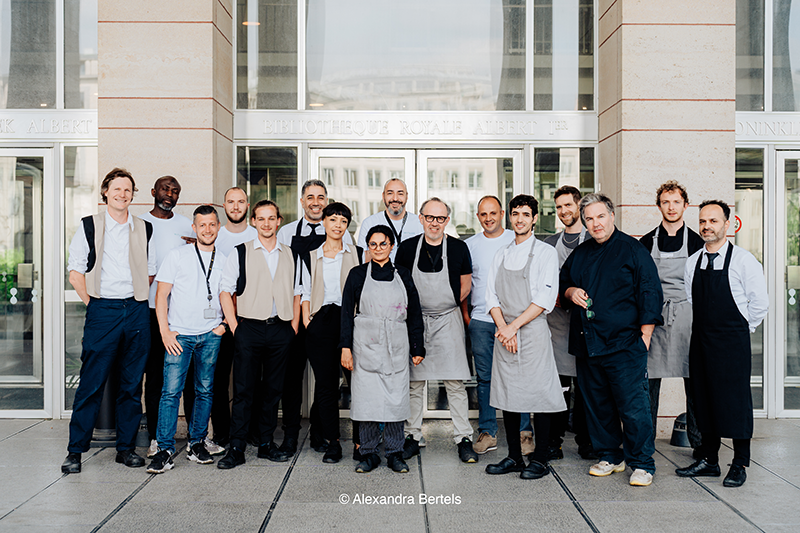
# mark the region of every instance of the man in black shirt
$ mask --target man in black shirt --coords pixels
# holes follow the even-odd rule
[[[692,325],[692,307],[687,298],[684,283],[684,268],[687,258],[704,246],[704,241],[698,234],[686,226],[683,215],[689,204],[688,194],[685,188],[674,180],[670,180],[660,186],[657,192],[656,203],[662,215],[662,223],[639,240],[649,250],[658,269],[664,296],[662,319],[664,324],[655,328],[648,355],[648,368],[650,403],[654,437],[657,433],[657,417],[662,378],[683,377],[686,395],[687,434],[692,448],[697,449],[701,444],[694,413],[689,377],[689,348]]]
[[[423,391],[426,380],[443,380],[454,427],[454,440],[457,445],[460,459],[466,463],[476,463],[478,459],[472,445],[473,430],[468,417],[468,401],[464,381],[471,378],[466,353],[465,328],[460,308],[462,300],[468,295],[471,287],[472,269],[469,249],[462,240],[445,235],[445,228],[450,219],[450,207],[441,200],[435,197],[423,202],[420,211],[420,221],[423,225],[424,235],[401,242],[396,258],[396,264],[410,270],[419,295],[424,320],[426,344],[426,358],[417,366],[411,368],[410,397],[411,414],[405,426],[406,440],[403,457],[407,459],[418,453],[422,436]]]

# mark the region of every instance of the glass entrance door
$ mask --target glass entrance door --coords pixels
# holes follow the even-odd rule
[[[779,315],[779,337],[783,333],[783,357],[778,357],[774,373],[777,381],[775,404],[777,416],[800,416],[800,175],[797,170],[800,163],[800,152],[796,151],[777,152],[777,171],[778,187],[784,187],[784,202],[777,202],[778,232],[777,261],[786,266],[782,286],[776,293],[776,300],[773,304]]]

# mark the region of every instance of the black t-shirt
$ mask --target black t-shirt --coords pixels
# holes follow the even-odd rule
[[[687,243],[689,257],[703,247],[705,243],[701,237],[685,224],[677,231],[675,236],[669,236],[667,231],[661,225],[661,229],[658,239],[658,249],[662,252],[675,252],[681,249],[683,244],[684,230],[688,229],[689,233]],[[656,228],[640,238],[640,243],[651,253]]]
[[[461,283],[460,276],[472,274],[472,268],[470,252],[465,242],[447,235],[449,280],[456,302],[461,303]],[[442,254],[442,245],[432,246],[423,240],[418,263],[419,270],[423,272],[439,272],[443,269]],[[424,234],[404,241],[399,246],[395,260],[396,265],[404,267],[412,272],[414,259],[419,239],[424,238]]]

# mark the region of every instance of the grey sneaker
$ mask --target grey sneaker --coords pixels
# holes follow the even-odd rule
[[[150,445],[148,448],[147,455],[148,458],[153,458],[159,451],[158,442],[155,439],[151,440]]]
[[[473,446],[474,451],[479,454],[483,454],[497,449],[497,439],[486,432],[482,432]]]
[[[191,461],[197,462],[199,464],[212,464],[214,461],[209,453],[206,449],[204,444],[202,441],[196,443],[192,445],[190,450],[187,454],[187,459]]]
[[[626,469],[626,465],[624,460],[619,464],[613,464],[606,461],[602,461],[590,467],[589,474],[593,476],[602,477],[607,476],[613,473],[622,472]]]
[[[641,469],[635,469],[631,475],[629,482],[631,486],[648,486],[652,483],[653,475]]]
[[[211,456],[220,455],[225,454],[226,450],[224,446],[221,446],[212,440],[206,437],[204,441],[205,448]]]
[[[163,473],[173,468],[174,466],[171,452],[168,450],[161,450],[156,453],[147,469],[147,473],[158,474]]]

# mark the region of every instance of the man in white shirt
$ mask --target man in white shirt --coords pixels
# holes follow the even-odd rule
[[[462,304],[462,309],[469,332],[477,381],[477,391],[479,412],[478,427],[479,436],[473,447],[474,451],[479,454],[484,454],[497,448],[497,429],[496,410],[489,405],[493,353],[496,328],[486,306],[486,282],[493,259],[499,250],[514,241],[514,232],[503,228],[503,221],[505,214],[499,199],[494,196],[485,196],[479,200],[477,208],[477,217],[484,231],[466,240],[472,260],[473,271],[470,296],[472,311],[468,312],[466,298]],[[527,427],[522,429],[529,430],[530,420],[528,416]]]
[[[751,358],[750,335],[767,315],[769,305],[767,289],[762,267],[752,254],[727,241],[726,234],[729,227],[730,207],[722,201],[712,200],[700,204],[699,226],[705,247],[691,255],[686,262],[684,275],[687,298],[692,305],[693,318],[689,360],[689,368],[697,422],[703,441],[698,451],[701,458],[690,466],[675,470],[680,477],[720,476],[719,453],[722,437],[732,438],[734,454],[730,469],[722,484],[727,487],[740,487],[746,480],[745,468],[750,463],[750,441],[753,431],[753,410],[750,386]]]
[[[246,192],[239,187],[231,187],[225,192],[223,206],[228,223],[220,229],[215,245],[220,252],[227,257],[231,254],[235,246],[257,238],[258,234],[255,228],[249,224],[248,212],[250,206]]]
[[[192,228],[197,236],[195,245],[176,248],[165,258],[157,275],[156,309],[162,339],[166,350],[164,366],[165,379],[159,406],[159,422],[157,434],[158,450],[147,470],[150,473],[162,473],[174,467],[175,437],[181,393],[185,386],[192,387],[195,393],[195,404],[189,424],[189,448],[187,458],[201,464],[214,463],[205,445],[211,407],[215,364],[222,334],[225,330],[219,298],[221,280],[225,256],[217,252],[214,244],[219,230],[219,218],[213,206],[201,205],[194,211]],[[186,383],[190,361],[194,367],[193,383]]]
[[[195,235],[192,229],[192,223],[188,218],[172,211],[178,202],[181,190],[181,186],[173,176],[163,176],[157,179],[151,191],[154,201],[153,210],[138,217],[153,225],[153,243],[157,268],[158,270],[167,256],[172,250],[189,242],[194,242]],[[156,436],[158,425],[158,414],[161,391],[163,386],[164,354],[165,350],[161,338],[155,307],[157,284],[153,283],[150,288],[149,295],[151,342],[149,355],[145,371],[146,377],[144,384],[145,410],[150,441],[147,456],[152,458],[158,450]],[[191,416],[193,398],[188,391],[184,401],[184,410],[188,420]]]
[[[100,188],[101,197],[107,207],[106,212],[84,218],[69,247],[69,281],[87,307],[84,327],[81,378],[74,400],[67,457],[61,467],[62,473],[79,473],[81,469],[81,454],[88,451],[108,376],[115,363],[119,376],[119,389],[116,407],[117,454],[116,461],[130,467],[144,467],[144,459],[135,453],[135,442],[141,415],[141,383],[150,343],[147,301],[148,289],[156,270],[150,224],[132,216],[128,209],[136,189],[133,177],[125,169],[115,168],[104,179]]]
[[[366,245],[366,236],[370,229],[377,225],[386,225],[393,231],[396,243],[390,255],[390,260],[394,262],[400,243],[423,233],[423,227],[417,215],[406,210],[406,204],[408,200],[408,193],[405,183],[399,179],[390,179],[385,183],[382,198],[386,208],[383,212],[375,213],[362,221],[357,240],[357,245],[368,253],[368,249]]]

